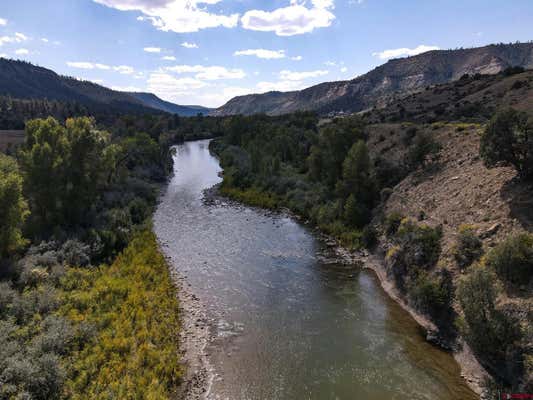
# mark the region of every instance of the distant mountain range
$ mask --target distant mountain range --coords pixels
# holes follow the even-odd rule
[[[211,109],[198,106],[182,106],[167,102],[150,93],[130,93],[113,90],[89,81],[84,81],[69,77],[59,75],[51,70],[31,64],[27,62],[0,58],[0,95],[23,99],[43,99],[72,102],[77,102],[96,110],[104,108],[119,113],[141,113],[166,112],[186,116],[193,116],[199,113],[207,114]]]
[[[372,107],[386,104],[392,97],[417,92],[429,86],[457,80],[466,74],[495,74],[509,67],[520,66],[526,68],[533,68],[533,43],[517,43],[513,44],[500,44],[468,49],[430,51],[416,56],[391,60],[369,72],[352,80],[322,83],[300,91],[284,92],[272,92],[235,97],[221,107],[213,111],[211,115],[224,116],[222,115],[265,113],[271,115],[278,115],[301,110],[313,110],[322,113],[345,111],[346,112],[358,112]]]
[[[169,102],[163,100],[151,93],[139,92],[129,92],[128,94],[140,101],[145,105],[156,109],[164,111],[169,113],[176,114],[183,116],[195,116],[199,114],[202,114],[206,115],[213,110],[206,107],[194,105],[179,105]]]

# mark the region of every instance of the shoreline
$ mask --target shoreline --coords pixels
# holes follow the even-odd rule
[[[177,290],[177,295],[179,303],[181,327],[179,336],[181,363],[184,368],[184,375],[179,389],[176,394],[176,400],[205,400],[209,394],[214,378],[207,351],[211,335],[206,311],[200,300],[192,291],[186,277],[173,267],[172,259],[165,251],[166,244],[158,239],[159,247],[167,262],[172,280]]]

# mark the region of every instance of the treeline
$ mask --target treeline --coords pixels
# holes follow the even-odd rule
[[[176,332],[161,337],[164,332],[177,330],[177,303],[166,265],[150,230],[150,218],[162,183],[166,181],[172,165],[169,136],[156,137],[155,132],[143,133],[128,126],[117,135],[98,128],[93,119],[86,117],[67,119],[64,124],[51,117],[26,122],[26,139],[13,157],[0,154],[0,399],[123,398],[168,398],[175,389],[180,376],[177,360]]]
[[[431,161],[440,146],[429,136],[417,131],[412,132],[408,154],[403,165],[394,165],[379,157],[371,157],[367,145],[368,136],[363,120],[356,116],[336,119],[319,127],[317,116],[311,113],[299,113],[280,117],[254,116],[238,116],[229,118],[224,122],[224,138],[212,142],[212,149],[219,155],[225,172],[222,190],[226,193],[255,205],[271,207],[281,206],[290,208],[315,223],[323,230],[340,238],[345,245],[355,248],[375,243],[375,233],[369,224],[373,209],[378,203],[384,189],[390,188],[410,171]]]
[[[65,123],[68,118],[77,117],[92,117],[99,128],[107,130],[116,136],[125,136],[134,134],[138,132],[144,132],[157,141],[163,133],[169,142],[176,143],[186,140],[209,138],[219,136],[222,130],[223,119],[199,115],[195,117],[184,117],[155,110],[149,113],[143,112],[134,113],[96,103],[84,103],[73,101],[64,101],[41,99],[20,99],[7,96],[0,96],[0,130],[24,130],[27,122],[33,119],[52,117],[61,123]]]

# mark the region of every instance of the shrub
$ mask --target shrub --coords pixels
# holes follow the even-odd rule
[[[498,112],[494,115],[487,126],[481,139],[480,148],[480,155],[487,167],[493,167],[500,164],[513,166],[523,179],[533,179],[533,125],[529,120],[528,114],[513,109],[509,109]]]
[[[61,252],[65,263],[70,266],[86,266],[90,264],[90,247],[87,245],[77,240],[67,240],[61,248]]]
[[[409,297],[415,308],[424,313],[436,318],[440,318],[451,311],[451,303],[453,296],[453,284],[451,274],[446,270],[442,270],[436,275],[431,275],[424,271],[420,272],[414,280],[409,285],[408,289]]]
[[[412,265],[429,267],[435,264],[439,257],[441,249],[440,244],[442,233],[440,227],[432,228],[426,225],[419,225],[409,219],[403,219],[396,234],[396,241],[402,246],[405,251],[405,261],[407,265]]]
[[[368,249],[371,249],[376,246],[376,245],[378,241],[378,234],[376,230],[373,226],[369,224],[364,227],[362,231],[361,240],[363,246]]]
[[[460,226],[456,244],[453,250],[454,257],[459,267],[463,269],[469,266],[483,255],[483,245],[481,240],[476,235],[473,227],[466,225]]]
[[[517,285],[527,285],[532,281],[533,275],[533,234],[528,234],[524,233],[510,237],[496,247],[487,255],[486,264],[495,270],[498,275],[505,281]]]
[[[485,358],[493,362],[500,362],[504,361],[509,350],[520,337],[519,324],[496,307],[496,302],[501,290],[494,272],[489,268],[475,264],[470,269],[468,273],[460,278],[457,290],[457,296],[464,315],[464,320],[459,323],[460,330],[475,350]]]
[[[400,226],[401,222],[402,221],[404,217],[398,212],[392,212],[386,216],[384,223],[385,232],[387,236],[391,236],[395,234]]]
[[[415,169],[419,167],[425,167],[427,164],[435,162],[438,158],[439,153],[441,149],[441,145],[435,141],[433,137],[427,133],[421,132],[415,137],[413,145],[409,148],[407,156],[407,164],[411,169]]]

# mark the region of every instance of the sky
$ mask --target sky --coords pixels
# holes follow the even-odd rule
[[[220,106],[234,96],[276,90],[284,91],[301,89],[323,81],[352,79],[393,58],[404,57],[433,49],[448,49],[480,46],[492,43],[533,40],[533,0],[340,0],[30,0],[0,0],[0,57],[26,60],[65,75],[92,81],[117,90],[152,92],[164,99],[179,104],[196,104],[212,107]]]

